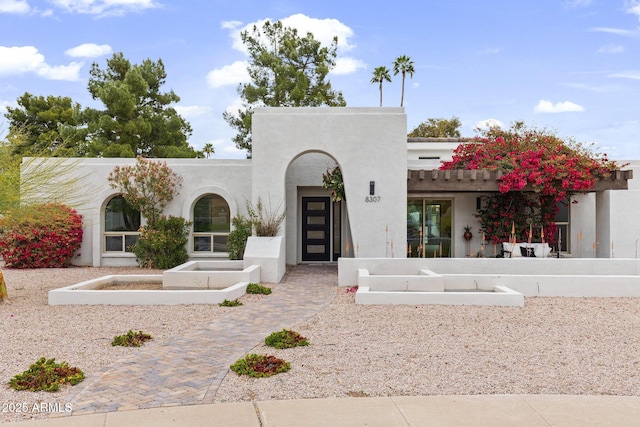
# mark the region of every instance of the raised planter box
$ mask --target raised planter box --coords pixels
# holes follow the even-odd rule
[[[243,269],[243,261],[190,261],[164,272],[162,281],[164,289],[223,289],[240,282],[259,283],[261,279],[260,272],[261,269],[259,265],[250,265]]]
[[[218,304],[226,300],[232,300],[244,296],[248,282],[236,283],[223,289],[213,290],[97,290],[105,286],[122,283],[162,283],[162,275],[109,275],[79,283],[69,286],[49,291],[48,296],[48,305],[167,305],[190,304]]]

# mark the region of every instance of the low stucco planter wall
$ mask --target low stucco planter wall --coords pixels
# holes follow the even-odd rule
[[[96,290],[107,285],[119,283],[162,283],[162,275],[110,275],[49,291],[48,296],[48,305],[167,305],[190,304],[218,304],[224,301],[236,299],[244,295],[248,282],[237,283],[224,289],[216,290]]]

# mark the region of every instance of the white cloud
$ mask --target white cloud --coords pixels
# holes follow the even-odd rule
[[[0,0],[0,13],[27,14],[31,9],[26,0]]]
[[[0,46],[0,75],[21,74],[21,73],[33,71],[44,64],[44,56],[38,52],[36,48],[32,46],[10,47]]]
[[[338,36],[338,49],[342,52],[349,51],[356,46],[349,41],[353,36],[353,31],[347,26],[338,20],[330,18],[322,19],[312,18],[302,14],[297,14],[284,18],[280,19],[284,26],[297,29],[299,35],[304,36],[309,32],[313,34],[314,38],[319,41],[325,46],[329,46],[332,42],[334,37]],[[254,26],[260,29],[267,20],[273,22],[278,20],[266,18],[261,20],[255,21],[242,26],[242,23],[238,21],[226,21],[222,23],[221,28],[230,30],[229,35],[233,41],[232,46],[234,49],[246,54],[247,52],[246,48],[242,42],[240,34],[245,31],[251,32]]]
[[[205,106],[182,106],[178,105],[174,107],[179,115],[186,118],[188,117],[192,117],[204,115],[211,113],[211,107]]]
[[[65,10],[66,12],[104,16],[111,15],[122,15],[131,12],[139,12],[148,9],[160,7],[154,0],[50,0],[54,5]]]
[[[6,111],[7,107],[12,106],[16,103],[15,102],[13,103],[9,101],[1,100],[0,101],[0,112],[4,111],[2,110]],[[1,132],[2,128],[0,125],[0,130]]]
[[[246,157],[246,152],[247,151],[238,149],[235,145],[227,143],[222,146],[221,151],[226,154],[234,157],[241,158]]]
[[[231,114],[236,117],[238,117],[238,111],[246,109],[242,99],[238,97],[233,100],[231,104],[226,107],[225,112]],[[262,106],[258,104],[257,104],[254,106]]]
[[[627,70],[629,71],[625,71],[616,73],[609,75],[609,77],[619,78],[623,78],[635,80],[640,80],[640,70]]]
[[[534,108],[534,112],[539,113],[553,113],[574,112],[578,112],[585,111],[583,107],[579,105],[569,101],[559,102],[554,105],[551,101],[545,100],[540,100]]]
[[[627,37],[636,38],[640,36],[640,31],[636,30],[630,30],[618,28],[604,27],[597,27],[589,29],[591,30],[589,31],[602,32],[623,36]]]
[[[304,35],[308,32],[312,33],[315,39],[321,41],[323,45],[328,46],[332,42],[334,37],[338,36],[338,48],[344,51],[352,50],[355,46],[348,41],[353,35],[353,31],[347,26],[338,20],[329,18],[323,19],[311,18],[302,14],[296,14],[282,19],[283,26],[295,28],[299,31],[300,35]]]
[[[596,93],[606,93],[615,91],[620,89],[620,87],[613,85],[606,85],[598,86],[590,85],[582,83],[566,83],[565,86],[577,89],[584,90]]]
[[[83,64],[79,63],[73,62],[68,65],[52,66],[47,64],[43,55],[33,46],[11,47],[0,46],[0,75],[17,75],[32,72],[46,79],[55,80],[65,80],[74,81],[79,79],[79,71]]]
[[[499,53],[504,49],[500,48],[488,48],[477,52],[480,55],[494,55]]]
[[[356,46],[349,41],[353,36],[353,31],[347,26],[336,19],[322,19],[312,18],[302,14],[295,14],[280,20],[285,27],[295,28],[300,36],[305,36],[308,32],[313,34],[314,38],[321,42],[323,46],[329,46],[332,42],[334,37],[338,36],[338,53],[347,52]],[[242,83],[247,83],[251,81],[247,71],[248,61],[237,61],[232,64],[215,69],[209,72],[206,79],[209,87],[215,88]],[[254,26],[260,29],[267,20],[272,22],[276,20],[266,18],[243,25],[241,21],[223,21],[220,28],[228,30],[233,49],[248,55],[248,52],[241,39],[241,33],[245,31],[251,32]],[[336,65],[330,72],[335,75],[341,75],[350,74],[366,67],[364,62],[355,58],[338,55]]]
[[[613,54],[622,53],[624,52],[624,47],[620,45],[616,45],[610,44],[600,47],[597,51],[597,53]]]
[[[104,45],[99,45],[92,43],[85,43],[65,51],[65,54],[72,57],[94,58],[106,55],[111,53],[112,49],[109,45],[103,44]]]
[[[640,1],[636,0],[632,0],[627,3],[627,6],[626,13],[637,15],[639,19],[640,17]]]
[[[568,0],[565,2],[565,6],[571,8],[580,7],[584,7],[589,6],[592,2],[592,0]]]
[[[337,58],[335,67],[331,71],[331,73],[337,75],[343,75],[350,74],[360,69],[366,69],[367,65],[362,61],[358,59],[347,57],[343,57],[341,58]]]
[[[242,24],[242,22],[241,21],[233,20],[231,21],[223,21],[221,25],[221,28],[226,29],[235,29],[241,26]]]
[[[496,119],[495,119],[489,118],[491,119],[487,119],[480,121],[476,122],[473,129],[487,130],[491,128],[497,127],[500,128],[504,128],[504,123]]]
[[[221,68],[210,71],[207,75],[206,80],[210,88],[217,88],[229,85],[236,85],[240,83],[247,83],[251,81],[247,70],[248,65],[248,61],[236,61],[230,65],[226,65]]]
[[[84,63],[72,62],[68,65],[50,66],[45,64],[41,67],[37,69],[37,74],[46,79],[51,80],[56,80],[75,81],[79,80],[79,72]]]

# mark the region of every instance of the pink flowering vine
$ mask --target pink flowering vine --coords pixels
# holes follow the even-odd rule
[[[476,138],[473,142],[459,145],[454,151],[453,159],[442,163],[441,170],[463,169],[500,171],[504,174],[498,180],[499,194],[493,195],[477,213],[481,228],[487,239],[495,243],[508,240],[513,227],[518,240],[528,240],[530,230],[532,241],[540,241],[544,231],[545,241],[553,245],[556,238],[555,218],[558,211],[558,203],[566,203],[572,194],[590,190],[598,180],[610,176],[612,171],[620,169],[620,165],[608,159],[606,154],[599,155],[585,145],[570,141],[564,141],[546,130],[530,129],[518,121],[507,130],[492,128]]]

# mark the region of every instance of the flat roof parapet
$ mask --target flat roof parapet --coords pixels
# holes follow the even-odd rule
[[[462,143],[471,142],[476,138],[466,137],[408,137],[407,140],[408,143],[420,143],[429,142],[433,143],[444,142]]]

